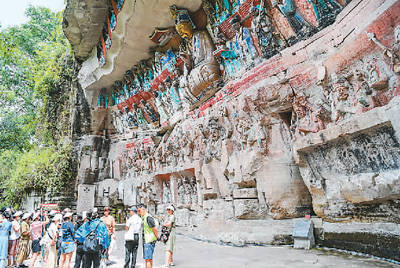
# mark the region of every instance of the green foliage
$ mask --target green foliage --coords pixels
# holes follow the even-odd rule
[[[24,197],[31,191],[56,193],[71,182],[72,175],[73,173],[71,159],[72,150],[71,146],[68,145],[57,149],[53,147],[44,148],[36,147],[27,152],[20,155],[18,159],[8,151],[1,156],[0,162],[4,162],[7,158],[14,160],[11,164],[13,172],[11,174],[10,178],[4,181],[3,198],[4,196],[4,204],[20,204]]]
[[[72,153],[69,134],[70,126],[70,83],[74,77],[74,61],[70,46],[62,31],[62,12],[56,14],[45,8],[30,7],[25,11],[29,21],[23,25],[4,29],[0,28],[0,178],[0,200],[6,205],[16,205],[20,203],[26,194],[32,191],[41,192],[53,192],[58,191],[70,183],[73,172]]]

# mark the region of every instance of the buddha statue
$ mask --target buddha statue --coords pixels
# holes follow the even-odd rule
[[[188,72],[188,85],[192,94],[196,97],[200,95],[203,91],[211,86],[214,82],[220,78],[219,69],[219,65],[213,55],[215,48],[210,36],[207,31],[197,30],[189,14],[188,10],[183,9],[179,9],[174,5],[170,7],[171,15],[174,20],[176,30],[183,40],[186,51],[181,51],[181,54],[190,55],[192,64],[190,72]]]

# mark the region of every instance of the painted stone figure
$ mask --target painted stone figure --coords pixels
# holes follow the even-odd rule
[[[142,99],[140,102],[141,103],[143,108],[145,112],[149,117],[152,123],[157,123],[159,119],[159,115],[157,113],[149,103]]]
[[[134,111],[137,122],[139,127],[143,127],[147,126],[147,122],[144,117],[142,109],[135,104],[132,105]]]
[[[168,94],[171,100],[172,106],[173,106],[173,110],[176,111],[180,110],[182,108],[181,103],[181,102],[178,90],[178,84],[177,86],[178,81],[172,81],[169,79],[167,79],[165,83],[167,91],[166,94]]]
[[[292,119],[293,127],[295,127],[294,133],[299,136],[312,132],[317,132],[325,128],[325,123],[330,121],[329,117],[329,113],[321,102],[317,107],[312,105],[304,94],[300,92],[293,99],[292,105],[294,113]]]
[[[137,118],[136,117],[135,113],[133,113],[130,109],[129,111],[126,107],[125,110],[126,115],[127,113],[127,122],[129,127],[132,128],[137,128],[138,126]]]
[[[339,77],[334,82],[333,89],[334,89],[333,93],[332,112],[332,120],[335,122],[348,118],[352,115],[356,113],[356,109],[353,103],[353,97],[350,91],[350,85],[347,80],[343,77]]]
[[[294,3],[294,0],[273,0],[272,2],[273,6],[275,6],[279,8],[279,9],[286,18],[293,29],[296,33],[298,39],[302,39],[307,37],[311,35],[314,31],[313,27],[307,22],[297,10],[297,9]]]
[[[162,96],[160,92],[156,91],[154,93],[154,102],[157,108],[158,112],[160,116],[160,123],[166,122],[168,120],[169,116],[166,111],[165,105],[164,104],[162,100]]]
[[[275,31],[271,21],[266,12],[265,8],[263,6],[260,11],[258,7],[253,7],[252,10],[253,19],[252,22],[252,27],[253,31],[257,34],[258,44],[264,58],[269,58],[273,56],[278,53],[281,48],[276,37]]]
[[[214,46],[210,37],[206,31],[201,31],[195,30],[195,26],[191,19],[188,11],[184,9],[180,10],[174,5],[170,7],[171,14],[175,24],[176,30],[186,44],[187,54],[192,57],[193,67],[190,71],[188,77],[188,85],[193,95],[198,96],[201,92],[209,87],[215,81],[219,79],[219,66],[214,56],[213,57]]]
[[[331,24],[335,21],[336,17],[340,12],[342,9],[342,7],[339,3],[334,0],[308,0],[313,6],[314,12],[316,17],[318,21],[318,26],[319,28],[323,28]]]
[[[356,69],[355,69],[353,73],[353,81],[354,79],[353,85],[355,94],[355,98],[357,99],[356,109],[356,113],[360,113],[366,110],[366,109],[370,109],[374,107],[373,95],[373,91],[369,86],[366,80],[366,76],[362,70]]]

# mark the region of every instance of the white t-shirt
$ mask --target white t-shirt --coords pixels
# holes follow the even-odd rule
[[[55,223],[53,222],[52,222],[49,227],[47,231],[47,232],[50,237],[50,239],[55,239],[53,238],[57,235],[58,229]]]
[[[142,220],[137,214],[133,214],[127,221],[125,226],[129,228],[126,232],[125,235],[125,240],[134,240],[134,234],[138,234],[141,232],[142,224]]]
[[[12,224],[11,233],[9,239],[10,240],[16,240],[20,238],[20,224],[17,220],[13,220]],[[18,230],[17,232],[13,229],[17,229]]]

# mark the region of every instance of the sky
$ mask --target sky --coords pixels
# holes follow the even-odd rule
[[[0,9],[0,23],[4,28],[10,26],[15,25],[19,25],[26,22],[25,12],[26,8],[30,5],[37,6],[42,6],[47,7],[54,11],[60,11],[64,8],[65,4],[64,5],[64,0],[10,0],[12,1],[4,0],[0,0],[3,5]],[[3,3],[7,1],[7,4]]]

